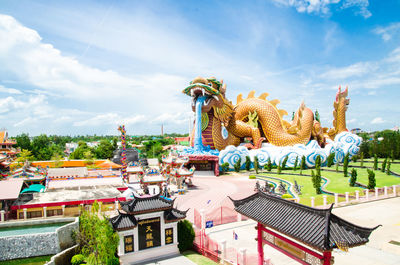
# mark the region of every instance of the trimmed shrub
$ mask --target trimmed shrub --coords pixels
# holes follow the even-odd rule
[[[281,169],[284,170],[286,168],[286,164],[288,160],[288,156],[286,156],[283,161],[281,165]]]
[[[362,152],[360,153],[360,157],[361,163],[360,161],[360,166],[363,167],[364,161],[364,153]]]
[[[391,160],[388,160],[388,162],[386,170],[386,174],[389,175],[390,175]]]
[[[195,236],[195,233],[191,222],[185,219],[180,221],[179,221],[177,226],[178,230],[178,247],[180,252],[182,252],[186,250],[192,249]]]
[[[265,169],[270,172],[272,169],[272,165],[271,160],[269,157],[267,163],[264,167]]]
[[[277,173],[280,174],[281,174],[281,167],[280,163],[277,167]]]
[[[295,172],[298,164],[298,158],[297,155],[294,163],[293,169]]]
[[[312,169],[311,174],[311,176],[314,189],[315,187],[316,193],[317,194],[321,194],[321,176],[316,175]]]
[[[389,159],[385,158],[383,162],[382,161],[381,172],[385,172],[387,161]]]
[[[315,161],[315,165],[316,173],[317,176],[321,176],[320,167],[321,169],[321,157],[318,155]]]
[[[351,172],[351,174],[350,183],[349,183],[351,187],[354,187],[355,185],[355,183],[357,179],[357,173],[356,169],[353,168]]]
[[[237,173],[238,172],[240,171],[241,163],[241,159],[240,157],[234,165],[234,169]]]
[[[83,255],[81,254],[77,254],[73,256],[71,260],[71,263],[72,265],[76,265],[85,264],[85,259]]]
[[[374,162],[373,169],[376,170],[378,169],[378,158],[376,154],[374,154]]]
[[[289,199],[293,198],[293,196],[287,193],[284,194],[280,197],[284,199]]]
[[[332,166],[334,161],[335,153],[330,153],[330,154],[327,158],[327,167],[331,167]]]
[[[344,177],[348,177],[348,170],[349,158],[349,154],[348,152],[344,158],[343,167],[343,171]]]
[[[256,176],[254,175],[249,175],[249,179],[256,179]]]
[[[222,164],[221,167],[222,173],[228,172],[229,170],[229,164],[230,163],[226,162]]]
[[[358,158],[358,155],[353,155],[351,158],[352,162],[355,162],[353,163],[357,162]]]
[[[248,156],[246,156],[245,167],[246,170],[249,171],[250,171],[251,163],[250,157]]]
[[[305,161],[305,156],[302,156],[301,162],[300,165],[300,169],[303,170],[304,170],[306,166]]]
[[[375,172],[369,169],[367,169],[368,175],[368,184],[367,188],[370,189],[374,189],[376,185]]]
[[[259,173],[259,167],[258,158],[256,155],[254,158],[254,168],[257,174]]]

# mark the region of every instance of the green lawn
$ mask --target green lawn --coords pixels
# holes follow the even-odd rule
[[[0,261],[0,265],[42,265],[51,260],[52,255],[48,256],[43,256],[28,258],[22,259],[18,259],[6,261]]]
[[[196,252],[191,250],[187,250],[182,253],[185,257],[189,259],[193,262],[197,264],[206,265],[216,265],[219,263],[216,263],[213,261],[201,255]]]

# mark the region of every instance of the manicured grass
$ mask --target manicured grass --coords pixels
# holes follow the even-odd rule
[[[189,259],[193,262],[197,264],[206,265],[216,265],[219,263],[216,263],[213,261],[201,255],[196,252],[191,250],[187,250],[182,253],[185,257]]]
[[[11,260],[7,261],[2,261],[1,260],[0,265],[42,265],[51,260],[52,255],[48,255],[50,256],[43,256],[28,258]]]

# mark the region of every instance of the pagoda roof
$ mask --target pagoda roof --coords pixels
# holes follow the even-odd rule
[[[164,218],[166,222],[171,222],[180,220],[186,218],[186,215],[189,209],[185,211],[181,211],[173,208],[170,210],[166,210],[164,213]]]
[[[353,247],[367,243],[371,232],[378,227],[370,228],[361,227],[344,220],[332,213],[333,203],[329,209],[318,209],[307,206],[259,191],[250,196],[240,200],[234,200],[229,197],[233,203],[236,211],[264,225],[301,242],[309,246],[322,251],[330,250],[337,247],[337,244],[349,247]]]
[[[136,227],[137,225],[137,221],[134,215],[128,214],[123,213],[119,212],[119,215],[113,217],[109,219],[110,222],[114,229],[115,230],[124,230]]]
[[[121,207],[126,213],[133,214],[138,214],[142,213],[160,211],[165,210],[172,209],[174,201],[175,200],[168,200],[164,198],[162,198],[159,193],[158,195],[146,197],[136,197],[135,195],[133,199],[128,201],[120,202],[121,206]]]

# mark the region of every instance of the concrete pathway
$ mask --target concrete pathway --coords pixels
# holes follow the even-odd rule
[[[184,256],[182,255],[175,255],[177,256],[172,256],[160,259],[156,259],[152,261],[141,263],[137,264],[140,265],[194,265],[196,264]]]

